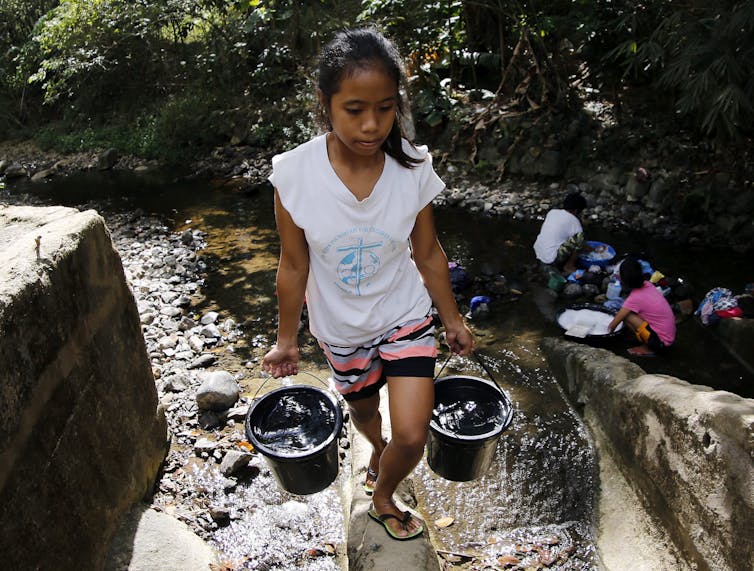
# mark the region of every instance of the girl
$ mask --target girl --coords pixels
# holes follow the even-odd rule
[[[472,334],[460,315],[451,290],[447,258],[436,236],[431,201],[445,186],[434,171],[427,147],[416,147],[402,137],[400,122],[404,104],[400,90],[403,72],[396,48],[374,28],[340,32],[322,51],[318,73],[318,98],[329,132],[273,158],[270,180],[275,188],[275,212],[281,247],[277,278],[279,317],[277,343],[264,357],[263,368],[276,377],[298,373],[297,328],[305,296],[311,333],[316,337],[328,361],[336,386],[347,402],[354,425],[373,447],[364,490],[373,491],[371,515],[394,539],[409,539],[422,534],[423,525],[408,512],[400,512],[392,497],[399,483],[412,471],[422,457],[434,402],[435,337],[431,310],[433,303],[445,329],[447,345],[461,356],[473,350]],[[383,439],[378,390],[387,382],[392,435],[389,442]]]
[[[636,356],[651,356],[664,351],[674,343],[676,332],[675,316],[668,302],[652,283],[645,280],[641,264],[636,258],[628,257],[621,262],[619,272],[623,287],[630,292],[616,315],[607,328],[612,332],[619,323],[625,321],[642,345],[628,349],[629,353]]]

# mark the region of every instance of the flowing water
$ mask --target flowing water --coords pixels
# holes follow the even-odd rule
[[[513,403],[513,420],[503,434],[491,467],[481,478],[468,482],[451,482],[438,477],[424,460],[416,470],[419,508],[429,523],[449,516],[455,522],[448,527],[429,526],[430,537],[451,566],[474,560],[500,566],[504,558],[515,558],[522,563],[550,561],[550,569],[590,569],[598,567],[591,528],[597,461],[589,432],[548,371],[538,346],[543,337],[563,335],[553,316],[562,305],[543,284],[528,283],[525,268],[534,262],[532,247],[540,223],[487,218],[455,210],[436,211],[438,233],[450,259],[465,267],[471,276],[502,274],[524,294],[492,300],[487,318],[471,322],[487,369],[470,359],[450,357],[445,374],[471,375],[484,378],[492,374]],[[9,192],[29,192],[57,203],[81,207],[87,200],[114,210],[140,210],[165,217],[176,232],[190,227],[206,232],[207,248],[201,252],[209,268],[199,299],[192,308],[197,314],[214,309],[242,324],[246,342],[238,344],[232,357],[220,357],[217,366],[235,372],[259,360],[275,337],[275,274],[278,251],[270,191],[263,191],[251,196],[201,183],[166,183],[163,178],[112,172],[82,174],[40,185],[15,185]],[[345,485],[342,473],[329,489],[302,499],[279,491],[267,470],[260,469],[259,475],[234,489],[234,502],[256,507],[214,534],[213,541],[229,557],[248,558],[264,552],[271,568],[284,568],[292,548],[301,551],[318,526],[333,545],[343,542],[342,514],[336,491]],[[694,285],[697,299],[718,284],[740,292],[751,279],[752,255],[723,250],[685,248],[652,239],[603,229],[593,220],[585,227],[589,237],[613,245],[618,252],[643,251],[665,275],[682,277]],[[647,372],[667,374],[748,397],[754,396],[754,376],[730,357],[710,332],[690,319],[679,324],[678,341],[671,357],[637,361]],[[314,340],[307,340],[301,348],[303,361],[324,370],[324,362]],[[283,518],[293,533],[282,537],[271,532],[269,521]],[[223,487],[204,471],[196,479],[218,496]],[[308,561],[305,568],[322,569],[339,568],[333,558]],[[618,337],[607,347],[625,356],[631,341]],[[475,293],[473,285],[460,303],[468,310],[468,298]]]

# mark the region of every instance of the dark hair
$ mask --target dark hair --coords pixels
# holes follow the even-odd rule
[[[638,259],[632,256],[628,256],[621,262],[619,272],[622,285],[625,289],[632,290],[642,287],[645,280],[644,276],[643,269]]]
[[[571,192],[565,197],[563,205],[563,210],[569,210],[579,212],[584,211],[587,207],[587,202],[585,198],[581,193],[575,192]]]
[[[407,168],[412,168],[424,161],[408,155],[403,149],[402,142],[404,135],[401,128],[406,103],[402,97],[400,88],[405,76],[400,56],[395,46],[381,33],[375,27],[346,30],[338,33],[321,51],[319,61],[317,86],[328,107],[332,96],[339,90],[341,81],[354,74],[357,70],[379,67],[396,83],[397,103],[397,114],[391,130],[381,149]],[[326,113],[320,113],[320,120],[328,128],[332,128]]]

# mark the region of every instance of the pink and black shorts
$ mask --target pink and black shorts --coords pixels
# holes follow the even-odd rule
[[[331,369],[336,388],[346,401],[366,398],[375,394],[386,382],[388,377],[404,376],[433,378],[437,352],[434,334],[435,329],[432,317],[428,316],[395,327],[362,346],[354,347],[343,347],[320,342]]]

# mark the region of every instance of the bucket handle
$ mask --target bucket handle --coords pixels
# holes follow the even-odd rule
[[[300,371],[296,374],[304,374],[308,375],[312,377],[325,387],[328,391],[334,394],[339,402],[341,401],[342,397],[339,393],[332,391],[331,387],[321,379],[317,376],[307,371]],[[272,379],[276,377],[269,376],[269,377],[265,379],[261,385],[260,385],[251,400],[256,400],[257,397],[262,388]]]
[[[504,395],[505,393],[502,388],[493,375],[487,366],[482,360],[480,356],[475,350],[471,352],[487,375]],[[440,370],[435,376],[435,380],[438,378],[454,354],[452,352],[444,362]]]

